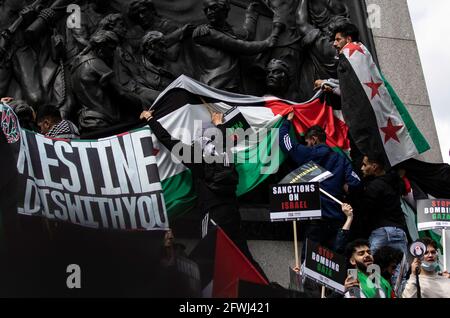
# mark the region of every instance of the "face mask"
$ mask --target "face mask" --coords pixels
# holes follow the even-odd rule
[[[428,272],[435,272],[436,270],[439,265],[437,261],[431,263],[423,261],[421,265],[422,269],[423,269]]]

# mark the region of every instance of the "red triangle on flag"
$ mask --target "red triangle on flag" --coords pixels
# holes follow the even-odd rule
[[[350,151],[350,142],[348,138],[348,127],[341,117],[339,117],[340,111],[335,111],[326,101],[322,101],[318,98],[309,103],[292,105],[279,100],[266,102],[266,106],[270,108],[274,115],[278,115],[285,116],[294,110],[295,116],[293,120],[293,124],[297,133],[303,136],[310,127],[317,125],[323,128],[327,135],[327,143],[330,147],[335,148],[337,147],[345,151]]]
[[[238,298],[238,292],[239,280],[244,280],[255,284],[268,285],[268,283],[256,269],[225,233],[222,229],[218,228],[217,230],[216,247],[213,290],[213,297],[218,298]]]

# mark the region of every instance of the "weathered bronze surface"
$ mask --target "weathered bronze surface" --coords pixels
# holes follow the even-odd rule
[[[26,101],[35,108],[45,103],[58,104],[64,117],[71,119],[78,124],[82,110],[92,107],[80,99],[79,85],[73,85],[75,79],[79,83],[75,69],[80,61],[92,56],[90,40],[99,29],[116,33],[119,40],[111,67],[116,81],[126,93],[140,98],[143,106],[150,106],[160,92],[177,76],[184,74],[217,88],[253,95],[275,94],[299,102],[309,99],[313,94],[314,79],[336,77],[336,52],[330,40],[330,29],[337,23],[349,18],[360,27],[362,39],[375,55],[371,32],[366,25],[367,14],[364,0],[260,0],[256,1],[234,0],[96,0],[89,1],[63,0],[3,0],[0,4],[0,96],[9,96]],[[266,68],[272,59],[282,60],[289,68],[289,84],[282,88],[266,85]],[[79,5],[80,13],[72,22],[79,18],[79,27],[69,27],[67,7],[71,4]],[[104,90],[99,81],[91,89],[99,93]],[[127,119],[120,114],[115,114],[119,121]]]

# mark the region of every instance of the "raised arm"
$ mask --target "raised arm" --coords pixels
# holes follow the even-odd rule
[[[259,15],[259,14],[256,9],[258,8],[259,4],[258,2],[251,2],[248,7],[246,12],[245,19],[243,27],[243,29],[245,33],[243,37],[244,39],[248,41],[252,41],[255,39],[256,33],[256,28]]]
[[[291,126],[291,122],[294,117],[294,112],[291,112],[285,121],[280,128],[279,141],[280,146],[283,152],[287,153],[299,166],[304,164],[314,159],[316,155],[316,150],[301,144],[291,138],[290,137],[289,133]]]
[[[410,277],[407,282],[402,294],[402,298],[417,298],[417,287],[416,274],[415,276],[416,270],[418,270],[420,274],[421,262],[418,258],[414,258],[414,259],[411,265],[411,273]]]
[[[239,55],[254,55],[263,52],[276,44],[276,38],[272,35],[264,41],[248,41],[237,39],[204,25],[198,27],[194,32],[193,37],[195,43],[205,46],[213,47]]]
[[[140,97],[137,95],[123,88],[117,81],[115,76],[108,76],[107,86],[113,97],[117,98],[117,100],[128,108],[132,108],[134,110],[139,113],[144,110],[144,106]]]
[[[197,170],[195,169],[194,156],[194,147],[182,143],[182,141],[172,137],[167,131],[153,116],[153,111],[143,111],[139,119],[147,121],[152,131],[155,135],[159,142],[165,146],[172,154],[175,154],[180,161],[195,174]],[[184,161],[183,150],[190,147],[190,151],[191,155],[187,162],[185,159]],[[180,149],[178,155],[172,151],[176,145],[181,145]]]
[[[296,146],[298,142],[292,140],[289,134],[291,126],[291,122],[294,116],[293,112],[288,115],[287,120],[285,120],[280,128],[279,135],[280,141],[279,139],[280,146],[283,151],[283,152],[288,153],[293,150],[294,146]]]
[[[342,208],[342,212],[346,215],[346,221],[343,226],[338,232],[335,240],[334,247],[334,251],[339,254],[344,254],[345,250],[345,248],[349,240],[350,233],[350,229],[353,221],[353,208],[348,204],[343,204]]]
[[[301,3],[298,9],[297,15],[298,19],[297,18],[297,23],[300,33],[300,34],[305,35],[313,29],[314,29],[312,25],[309,22],[308,4],[308,0],[301,0]]]
[[[145,111],[141,113],[140,119],[143,120],[147,121],[150,127],[158,140],[171,152],[175,146],[176,145],[181,142],[180,140],[173,138],[172,137],[167,131],[153,116],[153,111]]]
[[[179,28],[172,32],[165,35],[164,37],[167,47],[170,47],[180,43],[183,39],[188,38],[191,36],[195,28],[195,26],[191,24],[187,24],[180,28]]]
[[[344,168],[345,170],[345,191],[347,192],[351,192],[362,188],[362,184],[361,180],[357,174],[353,169],[352,165],[348,159],[347,161],[346,159]]]

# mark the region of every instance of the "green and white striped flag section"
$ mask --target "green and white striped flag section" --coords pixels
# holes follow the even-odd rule
[[[203,130],[211,126],[211,117],[209,109],[224,113],[235,107],[243,115],[250,127],[249,138],[240,138],[234,150],[236,167],[239,174],[239,183],[237,191],[237,195],[245,194],[255,188],[269,176],[277,172],[280,165],[284,160],[284,154],[278,150],[278,129],[282,122],[283,116],[294,110],[296,114],[294,122],[296,133],[301,134],[308,128],[314,125],[320,125],[327,128],[329,146],[348,150],[349,143],[346,137],[348,129],[338,113],[320,99],[318,95],[307,102],[298,104],[272,97],[258,97],[235,94],[214,89],[184,76],[179,76],[159,97],[152,106],[155,117],[168,132],[175,138],[188,145],[195,139],[201,136]],[[154,139],[154,146],[160,151],[156,157],[169,218],[177,217],[189,211],[195,204],[195,198],[190,171],[182,164],[173,160],[172,156],[164,146]]]
[[[408,159],[413,158],[431,148],[415,124],[406,108],[391,86],[383,77],[366,47],[359,43],[349,43],[343,50],[343,54],[340,55],[340,61],[338,72],[342,95],[342,109],[344,117],[357,146],[362,153],[369,153],[375,151],[386,154],[392,167]]]

